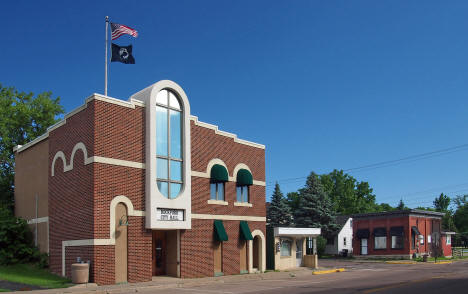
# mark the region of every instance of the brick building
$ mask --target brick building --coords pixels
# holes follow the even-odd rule
[[[451,256],[451,238],[452,232],[442,232],[441,221],[445,213],[412,209],[407,210],[375,213],[369,213],[353,215],[353,255],[360,257],[371,257],[411,259],[414,254],[418,256],[425,254],[432,254],[432,244],[438,235],[441,243],[443,252],[445,256]]]
[[[198,121],[197,117],[191,115],[189,101],[183,89],[174,82],[163,80],[133,95],[126,101],[95,94],[86,99],[85,103],[65,116],[63,120],[48,129],[47,133],[26,145],[16,147],[15,193],[16,215],[27,219],[36,235],[36,239],[41,251],[49,253],[51,271],[70,277],[71,264],[80,258],[91,263],[91,280],[99,284],[150,281],[154,275],[167,275],[184,278],[247,273],[265,270],[265,146],[239,139],[236,135],[218,130],[216,126]]]

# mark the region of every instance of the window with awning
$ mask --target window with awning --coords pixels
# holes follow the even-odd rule
[[[210,175],[210,199],[224,201],[225,199],[225,184],[228,180],[228,174],[227,170],[224,166],[217,164],[216,164],[211,168]]]
[[[228,173],[225,167],[219,164],[215,164],[211,169],[210,176],[211,181],[214,182],[227,182],[228,180]]]
[[[404,227],[402,226],[398,226],[400,227],[392,227],[390,228],[391,242],[391,248],[394,249],[403,249],[404,247]]]
[[[252,235],[249,227],[247,222],[245,221],[240,221],[240,229],[241,235],[240,233],[241,239],[246,240],[253,240],[253,236]]]
[[[237,198],[237,202],[245,202],[245,203],[249,202],[249,186],[253,184],[253,178],[251,172],[246,169],[240,169],[237,173],[236,186]]]
[[[215,220],[214,223],[214,230],[215,240],[220,241],[228,241],[228,236],[225,230],[222,220]]]
[[[421,234],[418,229],[417,226],[412,226],[411,230],[413,234],[414,233],[416,235],[421,235]]]
[[[358,229],[356,233],[357,238],[361,239],[365,239],[369,238],[370,233],[369,229]]]
[[[386,228],[375,228],[373,232],[374,238],[374,249],[386,249],[387,247],[387,235]]]

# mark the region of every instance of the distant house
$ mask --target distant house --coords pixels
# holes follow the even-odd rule
[[[443,232],[441,228],[441,223],[444,213],[412,209],[374,213],[369,213],[353,215],[353,255],[356,257],[395,258],[410,259],[414,256],[419,256],[425,254],[433,255],[433,245],[436,236],[440,236],[440,240],[444,256],[449,257],[452,255],[451,250],[451,236],[454,232]]]
[[[339,230],[336,235],[332,237],[327,239],[327,244],[325,250],[325,254],[336,255],[343,255],[346,251],[346,254],[351,254],[353,250],[352,241],[353,236],[352,219],[350,216],[337,216],[336,221],[339,226]]]

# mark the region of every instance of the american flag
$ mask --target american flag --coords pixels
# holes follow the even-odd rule
[[[136,37],[138,36],[138,32],[135,30],[127,26],[115,23],[110,23],[111,25],[111,36],[112,40],[114,40],[120,37],[121,35],[126,34]]]

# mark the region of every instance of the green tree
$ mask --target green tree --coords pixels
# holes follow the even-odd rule
[[[397,207],[395,208],[398,210],[403,210],[408,209],[404,203],[402,199],[400,199],[400,201]]]
[[[338,229],[333,211],[332,201],[324,190],[318,175],[312,172],[308,177],[304,188],[299,190],[300,198],[300,208],[293,212],[296,226],[301,227],[312,227],[321,228],[324,236],[332,236]]]
[[[300,203],[299,198],[300,200],[300,194],[297,192],[290,192],[288,193],[287,194],[287,203],[290,208],[291,211],[295,211],[296,210],[300,207]]]
[[[51,99],[51,92],[46,92],[39,94],[34,97],[33,93],[18,92],[14,87],[3,87],[0,83],[0,203],[12,208],[14,195],[14,165],[15,167],[13,148],[17,145],[22,145],[33,140],[46,132],[47,128],[55,123],[57,116],[64,113],[64,109],[60,104],[60,98]]]
[[[396,209],[389,204],[387,203],[381,203],[377,205],[376,211],[378,212],[391,211]]]
[[[320,180],[332,203],[333,209],[337,214],[345,214],[343,215],[359,213],[371,212],[376,210],[375,196],[372,189],[367,182],[358,182],[355,178],[350,175],[345,173],[341,170],[335,170],[330,173],[319,176]]]
[[[292,221],[292,215],[289,207],[286,200],[281,192],[280,187],[278,183],[276,183],[271,202],[267,212],[267,222],[269,226],[277,227],[280,226],[289,226]]]
[[[437,196],[433,202],[434,208],[439,212],[447,212],[451,201],[450,197],[449,197],[443,193],[441,193],[438,198]]]
[[[465,233],[465,235],[468,231],[468,195],[465,195],[461,196],[457,196],[454,200],[454,201],[456,205],[456,210],[453,216],[454,222],[456,227],[460,233]]]
[[[443,230],[448,231],[456,231],[456,228],[453,217],[453,211],[449,209],[450,204],[452,199],[443,193],[442,193],[437,197],[435,198],[433,202],[434,208],[436,211],[445,213],[445,215],[442,220],[442,224]]]

